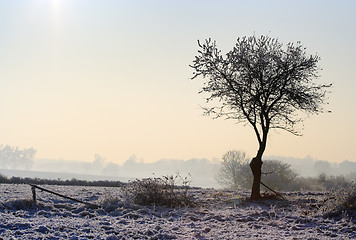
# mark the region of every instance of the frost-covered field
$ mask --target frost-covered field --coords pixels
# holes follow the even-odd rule
[[[273,200],[258,202],[244,201],[249,193],[208,189],[192,189],[191,193],[197,203],[195,207],[180,208],[172,209],[160,207],[148,207],[140,206],[126,202],[119,188],[56,186],[43,186],[49,189],[71,197],[97,204],[104,206],[98,209],[90,209],[81,204],[44,192],[37,190],[38,206],[33,208],[31,201],[32,197],[31,187],[27,185],[0,184],[0,239],[306,239],[356,239],[356,222],[347,216],[331,219],[324,218],[316,211],[325,197],[323,193],[290,193],[286,194],[287,201],[279,201]]]

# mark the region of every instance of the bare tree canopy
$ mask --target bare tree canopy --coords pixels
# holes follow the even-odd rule
[[[332,84],[317,84],[314,80],[319,77],[318,73],[319,69],[317,64],[320,59],[318,55],[308,55],[300,42],[287,44],[285,49],[278,39],[265,36],[257,38],[257,36],[238,38],[234,48],[225,55],[222,55],[215,42],[207,38],[204,43],[197,42],[200,49],[191,66],[195,71],[192,80],[199,76],[207,79],[200,93],[207,93],[206,102],[218,101],[217,106],[204,108],[205,113],[217,118],[222,117],[250,124],[254,130],[259,144],[259,148],[255,160],[250,163],[254,175],[260,175],[262,163],[262,156],[266,148],[267,138],[270,129],[282,129],[299,136],[300,132],[297,128],[298,124],[304,120],[298,113],[303,112],[307,114],[316,114],[324,111],[322,107],[326,100],[327,90]],[[257,177],[251,198],[259,198],[259,179]]]
[[[239,188],[246,189],[250,188],[253,181],[253,177],[249,171],[250,167],[248,158],[245,152],[242,151],[230,150],[223,155],[221,165],[218,174],[216,178],[219,184],[232,188],[237,189]],[[263,183],[276,190],[280,190],[287,191],[291,190],[296,187],[292,184],[296,179],[298,175],[291,165],[277,160],[265,160],[262,166]]]
[[[31,148],[19,149],[18,147],[14,147],[7,145],[6,146],[0,145],[0,168],[11,169],[23,169],[27,170],[31,168],[36,151],[35,149]]]
[[[249,168],[248,165],[249,161],[247,156],[245,152],[241,151],[232,150],[225,153],[222,158],[221,166],[219,170],[219,174],[217,176],[217,180],[219,184],[232,188],[236,189],[242,187],[246,187],[246,185],[250,183],[250,176],[246,170],[246,167]]]

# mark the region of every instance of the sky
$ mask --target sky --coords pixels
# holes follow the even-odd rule
[[[223,53],[231,50],[238,37],[256,35],[266,35],[277,38],[283,43],[301,41],[308,54],[318,54],[321,58],[319,66],[323,69],[317,82],[333,84],[327,108],[332,113],[313,116],[305,120],[301,138],[282,131],[271,131],[265,155],[286,156],[300,158],[307,157],[334,162],[356,161],[355,154],[356,118],[354,93],[356,86],[355,66],[356,62],[356,1],[301,0],[295,1],[198,1],[182,1],[60,0],[2,0],[0,4],[0,144],[37,149],[36,158],[93,161],[95,154],[99,154],[109,161],[121,164],[134,155],[141,161],[152,162],[163,159],[219,158],[230,149],[242,150],[252,157],[257,151],[257,139],[251,127],[235,123],[233,120],[213,119],[203,116],[201,106],[205,106],[204,96],[198,93],[205,81],[200,78],[192,80],[193,70],[189,67],[198,51],[197,40],[214,39]]]

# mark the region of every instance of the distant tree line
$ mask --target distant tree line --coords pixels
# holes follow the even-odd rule
[[[0,145],[0,168],[11,169],[22,169],[27,170],[31,168],[33,163],[33,159],[35,155],[36,151],[34,148],[29,148],[19,149],[18,147],[8,146],[10,145],[3,146],[5,145]]]

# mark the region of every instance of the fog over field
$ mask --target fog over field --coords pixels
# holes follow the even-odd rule
[[[64,160],[46,159],[35,159],[31,167],[24,170],[20,164],[15,168],[7,169],[0,165],[0,173],[6,176],[35,177],[54,179],[71,179],[73,178],[87,180],[115,180],[128,181],[136,178],[159,177],[167,175],[174,175],[178,173],[183,177],[190,179],[192,186],[221,188],[215,179],[220,167],[220,159],[191,159],[187,160],[169,159],[164,159],[151,163],[146,163],[133,155],[128,159],[122,165],[107,161],[99,155],[95,155],[94,160],[90,162]],[[267,156],[265,160],[278,160],[290,164],[300,176],[307,177],[315,177],[323,173],[330,175],[343,175],[347,177],[355,178],[356,172],[356,162],[346,161],[338,163],[332,163],[307,157],[300,159],[290,157],[274,156]],[[23,171],[13,171],[21,169]]]

